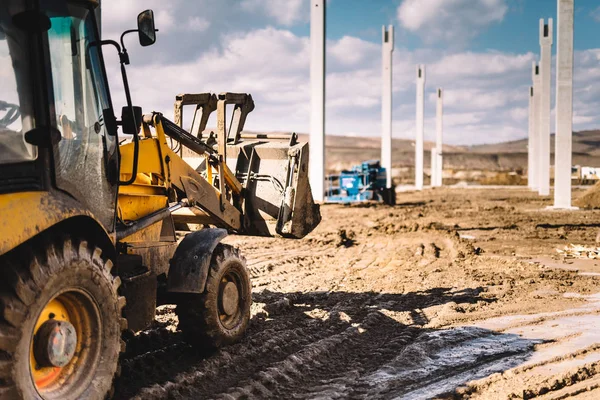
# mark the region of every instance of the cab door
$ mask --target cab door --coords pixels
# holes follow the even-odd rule
[[[117,182],[110,176],[118,177],[117,165],[118,155],[116,132],[108,132],[105,115],[113,115],[104,70],[100,47],[98,43],[93,10],[79,3],[49,2],[48,15],[51,21],[51,27],[48,33],[49,66],[52,83],[50,93],[51,115],[61,135],[61,139],[54,147],[55,184],[57,188],[68,193],[86,206],[103,225],[109,233],[115,230],[115,208],[117,192]]]

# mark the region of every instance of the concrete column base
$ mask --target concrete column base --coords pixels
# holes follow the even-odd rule
[[[574,211],[579,210],[579,207],[569,206],[549,206],[545,207],[545,210],[552,211]]]

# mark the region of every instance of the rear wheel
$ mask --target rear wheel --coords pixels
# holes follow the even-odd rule
[[[68,238],[57,246],[49,245],[33,256],[31,262],[23,262],[23,257],[15,257],[0,266],[0,277],[4,284],[0,292],[0,397],[49,400],[60,399],[104,399],[110,391],[117,368],[119,354],[122,348],[121,331],[126,328],[126,321],[120,316],[125,300],[117,295],[120,279],[111,274],[112,263],[102,258],[100,249],[91,247],[84,241],[76,245]]]
[[[179,328],[189,343],[202,347],[219,347],[236,342],[242,338],[249,324],[251,300],[251,285],[245,259],[240,254],[239,250],[228,245],[218,244],[214,250],[204,293],[199,295],[189,295],[182,297],[177,306],[176,310],[179,320]]]

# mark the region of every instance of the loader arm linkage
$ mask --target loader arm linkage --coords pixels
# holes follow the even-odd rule
[[[156,213],[178,203],[172,214],[175,223],[215,225],[241,234],[301,238],[310,232],[320,221],[319,207],[314,204],[308,180],[308,144],[298,142],[295,134],[270,138],[266,135],[241,134],[247,116],[254,108],[252,97],[246,94],[224,93],[217,96],[213,94],[186,94],[177,96],[175,108],[176,124],[157,112],[144,116],[139,147],[140,152],[136,180],[133,185],[121,187],[120,202],[140,192],[166,196],[167,202],[161,207],[136,218],[129,225],[129,232],[135,231],[132,225],[143,224],[144,218],[158,218]],[[121,180],[132,176],[133,143],[121,145]],[[183,105],[197,105],[191,133],[182,128]],[[217,110],[217,133],[203,136],[209,116]],[[227,126],[226,110],[229,103],[234,106],[231,126]]]

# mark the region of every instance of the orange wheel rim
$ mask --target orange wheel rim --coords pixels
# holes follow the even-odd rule
[[[37,362],[34,355],[34,343],[32,340],[30,348],[30,365],[34,382],[38,389],[43,389],[56,382],[63,368],[55,367],[40,367]],[[52,319],[63,321],[71,322],[68,310],[58,298],[55,298],[46,305],[40,315],[36,323],[34,330],[34,337],[44,323]]]
[[[88,294],[77,289],[72,289],[59,294],[47,303],[40,314],[33,330],[30,347],[30,370],[32,380],[39,394],[44,398],[50,400],[62,399],[67,395],[75,397],[83,392],[90,383],[100,359],[101,337],[100,315],[96,304]],[[69,339],[68,345],[64,346],[66,335]],[[56,359],[61,361],[58,365]]]

